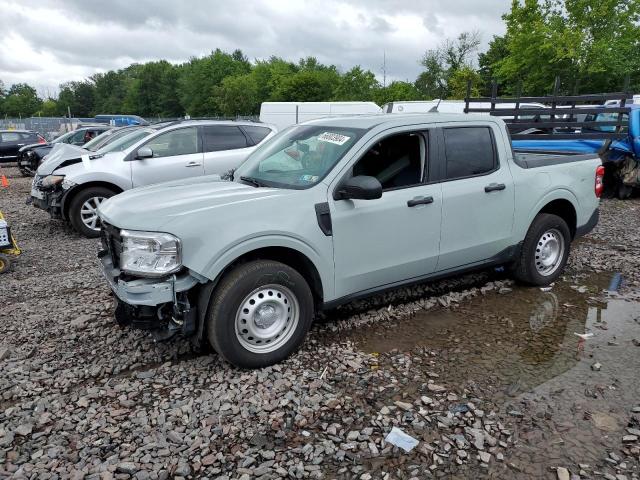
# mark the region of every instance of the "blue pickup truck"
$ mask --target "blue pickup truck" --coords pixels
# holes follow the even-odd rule
[[[572,152],[585,154],[594,153],[600,153],[605,169],[605,191],[611,196],[616,196],[621,199],[628,198],[633,192],[633,188],[640,188],[640,105],[632,104],[628,106],[629,112],[621,114],[623,126],[619,132],[625,134],[621,139],[607,140],[582,138],[587,130],[606,133],[614,131],[616,127],[608,124],[616,121],[619,113],[606,111],[607,107],[603,107],[604,111],[586,116],[584,123],[593,123],[588,127],[583,127],[575,132],[575,139],[554,139],[553,136],[537,139],[513,140],[513,148],[517,151],[543,151]],[[597,123],[605,124],[600,127]]]

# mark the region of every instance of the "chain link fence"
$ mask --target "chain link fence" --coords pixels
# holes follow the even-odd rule
[[[49,141],[61,134],[75,129],[84,119],[72,118],[70,119],[62,117],[31,117],[29,118],[0,118],[0,129],[9,130],[29,130],[37,132],[42,135]]]

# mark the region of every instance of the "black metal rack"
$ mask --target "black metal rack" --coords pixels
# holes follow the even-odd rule
[[[628,92],[628,79],[625,83],[624,92],[578,95],[558,95],[559,79],[555,79],[554,94],[545,96],[529,96],[497,97],[497,83],[492,81],[492,92],[490,97],[471,97],[471,81],[467,85],[467,93],[465,99],[465,113],[486,113],[503,118],[514,140],[550,139],[557,140],[567,139],[574,140],[580,139],[609,140],[623,139],[627,135],[621,130],[628,125],[628,118],[624,116],[631,110],[625,103],[634,96]],[[596,114],[605,112],[618,114],[616,120],[600,122],[588,121],[579,121],[576,116],[580,114]],[[594,127],[614,126],[613,132],[604,132]],[[619,105],[612,107],[602,106],[606,101],[616,100]],[[522,106],[523,104],[538,103],[546,106],[537,108],[528,105]],[[488,103],[490,107],[474,107],[473,104]],[[499,105],[514,104],[514,108],[500,108]]]

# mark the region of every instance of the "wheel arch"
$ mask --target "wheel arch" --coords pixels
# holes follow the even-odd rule
[[[575,196],[569,190],[556,190],[543,197],[531,211],[527,224],[522,226],[524,227],[523,238],[536,217],[542,213],[553,214],[558,216],[564,220],[569,227],[572,239],[576,236],[577,227],[579,202]]]
[[[61,211],[63,219],[68,220],[69,218],[68,213],[70,205],[75,197],[81,192],[89,188],[96,187],[101,187],[109,189],[113,191],[117,194],[121,193],[125,190],[113,183],[104,181],[90,181],[92,182],[83,183],[75,186],[66,193],[63,198],[61,207]]]

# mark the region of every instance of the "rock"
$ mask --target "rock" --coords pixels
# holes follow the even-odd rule
[[[489,463],[491,459],[492,455],[489,453],[484,451],[479,453],[480,460],[484,463]]]
[[[216,459],[216,455],[214,454],[209,454],[201,459],[201,461],[202,465],[207,466],[213,465],[215,463]]]
[[[380,410],[380,414],[384,415],[388,415],[392,412],[390,410],[387,406],[383,406]]]
[[[135,463],[131,462],[122,462],[117,465],[116,470],[117,473],[123,473],[131,475],[135,474],[138,470],[138,469]]]
[[[446,391],[446,388],[437,384],[429,383],[427,386],[428,390],[435,393],[441,393]]]
[[[397,401],[393,403],[399,408],[405,411],[409,411],[413,409],[413,405],[412,404],[400,401]]]
[[[564,467],[557,467],[556,471],[558,480],[571,480],[570,472]]]
[[[602,366],[601,365],[601,364],[597,362],[591,365],[591,369],[594,371],[600,371]]]
[[[11,353],[11,351],[9,347],[0,347],[0,361],[4,360],[10,357]]]
[[[636,435],[625,435],[624,437],[623,435],[622,441],[625,443],[630,443],[637,442],[639,437]]]
[[[14,431],[15,433],[22,436],[26,436],[31,434],[34,427],[30,424],[20,424]]]
[[[466,459],[468,455],[468,453],[464,450],[460,449],[456,451],[456,455],[461,459]]]
[[[352,431],[348,432],[347,437],[347,441],[353,441],[357,440],[360,435],[360,432],[356,430],[357,431]]]
[[[92,315],[80,315],[70,322],[70,326],[79,330],[87,328],[88,324],[92,319]]]
[[[191,468],[188,464],[184,463],[179,463],[174,472],[174,475],[184,476],[185,477],[191,474]]]

